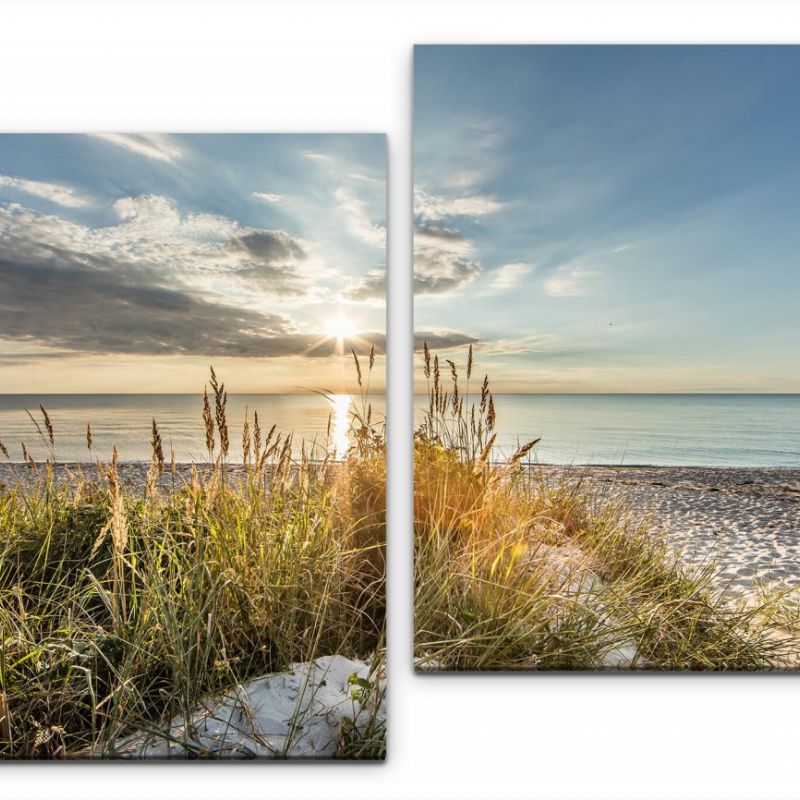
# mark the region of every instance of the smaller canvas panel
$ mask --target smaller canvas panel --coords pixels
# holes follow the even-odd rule
[[[200,135],[99,133],[60,135],[0,135],[0,755],[10,759],[383,758],[385,751],[384,671],[385,423],[385,137],[380,135]]]

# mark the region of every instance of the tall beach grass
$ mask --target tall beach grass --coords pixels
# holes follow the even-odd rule
[[[292,663],[335,654],[372,661],[376,684],[383,668],[385,515],[384,424],[374,419],[366,392],[352,414],[350,450],[338,461],[326,444],[296,443],[252,414],[241,430],[242,467],[232,470],[227,463],[235,444],[226,419],[226,389],[212,369],[201,412],[209,461],[181,470],[164,448],[156,419],[151,426],[152,457],[143,490],[130,488],[121,477],[116,450],[105,463],[94,454],[91,427],[87,427],[87,465],[68,468],[56,466],[57,436],[45,408],[31,415],[33,430],[47,446],[48,460],[37,464],[26,446],[18,480],[0,489],[0,756],[18,758],[62,758],[85,754],[111,757],[124,734],[191,712],[203,698],[259,676],[286,669]],[[351,725],[341,738],[339,756],[350,758],[383,758],[384,735],[368,722]]]
[[[689,572],[661,538],[630,514],[623,501],[598,498],[589,489],[576,466],[569,480],[550,481],[534,461],[537,440],[522,442],[510,456],[496,462],[496,412],[488,377],[476,380],[472,346],[462,367],[433,355],[425,345],[421,370],[427,383],[427,403],[414,442],[415,651],[418,670],[574,670],[597,669],[708,670],[788,669],[797,667],[800,645],[796,599],[787,592],[773,591],[746,598],[734,596],[714,580],[714,566]]]

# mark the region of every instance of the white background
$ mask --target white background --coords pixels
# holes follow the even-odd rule
[[[0,764],[0,797],[115,798],[185,797],[442,798],[535,797],[719,797],[800,797],[797,726],[800,697],[800,676],[709,676],[475,675],[414,677],[411,671],[410,416],[410,280],[412,43],[695,42],[791,42],[800,40],[800,8],[790,3],[695,3],[373,2],[260,2],[226,3],[25,2],[0,4],[0,128],[7,130],[232,131],[388,131],[390,166],[390,459],[389,602],[390,726],[388,762],[382,765],[315,764],[175,765],[65,764]]]

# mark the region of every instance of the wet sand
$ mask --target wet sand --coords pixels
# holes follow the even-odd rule
[[[714,562],[718,580],[740,591],[752,590],[754,582],[788,586],[800,585],[800,469],[677,467],[621,467],[593,466],[556,467],[543,466],[534,468],[534,473],[540,469],[548,481],[562,479],[582,483],[582,488],[600,501],[607,498],[622,501],[634,519],[645,521],[673,547],[689,565],[704,566]]]

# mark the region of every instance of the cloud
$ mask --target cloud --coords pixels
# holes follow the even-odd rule
[[[164,134],[144,133],[139,134],[109,133],[95,133],[89,135],[147,158],[172,163],[182,158],[184,154],[180,147],[168,136]]]
[[[377,186],[384,186],[385,181],[383,179],[375,177],[363,171],[355,171],[349,173],[347,176],[349,179]]]
[[[4,175],[0,175],[0,186],[6,186],[47,200],[62,206],[75,208],[89,205],[91,201],[79,195],[71,188],[62,185],[19,178]]]
[[[461,332],[446,330],[438,330],[434,331],[420,331],[414,333],[414,351],[421,351],[426,342],[432,350],[440,350],[454,347],[465,346],[478,343],[477,338]]]
[[[288,234],[280,231],[264,230],[247,232],[233,239],[235,245],[245,252],[262,261],[272,264],[276,262],[290,262],[304,258],[306,254],[298,241]]]
[[[439,221],[451,217],[465,217],[476,218],[495,213],[504,208],[505,204],[491,197],[480,195],[475,195],[460,197],[446,197],[429,194],[419,189],[415,194],[415,214],[422,221]]]
[[[269,203],[276,204],[281,202],[284,196],[276,194],[267,192],[252,192],[251,196],[257,199],[262,200]]]
[[[454,291],[471,282],[481,273],[481,266],[475,262],[451,252],[436,248],[426,248],[415,253],[413,285],[415,296],[442,294]],[[365,302],[385,301],[387,290],[387,273],[383,268],[369,271],[366,277],[344,292],[345,298],[352,301]]]
[[[386,241],[386,231],[384,227],[377,224],[370,219],[365,210],[363,203],[344,187],[340,187],[335,193],[335,198],[340,208],[347,216],[350,229],[359,239],[375,247],[384,248]]]
[[[321,153],[315,152],[306,151],[301,153],[302,157],[303,157],[309,160],[317,161],[327,163],[334,163],[334,159],[329,155]]]
[[[480,171],[474,170],[463,170],[452,174],[443,184],[449,188],[465,189],[470,188],[478,183],[482,180],[483,175]]]
[[[122,199],[114,205],[121,222],[102,228],[91,228],[14,204],[0,209],[0,338],[26,344],[90,353],[173,354],[245,356],[317,355],[329,352],[319,335],[299,330],[285,315],[262,311],[264,294],[283,295],[304,291],[304,283],[293,267],[306,253],[302,243],[284,232],[249,229],[225,218],[206,214],[183,214],[166,197],[146,196]],[[254,308],[241,301],[256,282],[261,302]]]
[[[415,226],[414,237],[415,249],[423,249],[427,247],[433,247],[464,255],[473,251],[473,244],[457,230],[449,227],[439,226],[429,223],[421,223]]]
[[[440,294],[453,291],[475,280],[481,272],[481,266],[476,262],[452,252],[433,247],[418,250],[414,256],[414,289],[415,295],[431,294]]]
[[[366,277],[345,291],[344,295],[346,299],[353,301],[364,302],[385,302],[387,292],[386,273],[386,269],[376,269],[369,271]]]
[[[521,262],[514,262],[502,266],[494,270],[491,275],[490,288],[500,291],[511,289],[519,284],[523,278],[533,270],[533,266],[529,264]]]
[[[578,296],[585,293],[589,282],[596,276],[596,272],[579,266],[565,265],[558,268],[552,276],[545,281],[544,290],[546,294],[558,297]]]

